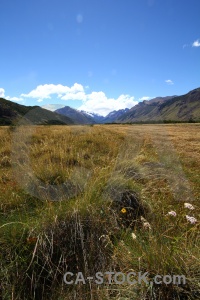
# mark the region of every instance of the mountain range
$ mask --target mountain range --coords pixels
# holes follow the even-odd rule
[[[43,124],[43,125],[47,124],[51,125],[52,124],[59,125],[70,124],[74,124],[74,122],[66,116],[61,115],[57,113],[44,109],[39,106],[26,106],[15,103],[10,101],[3,98],[0,98],[0,125],[14,125],[20,120],[26,123],[26,122],[30,122],[34,124]]]
[[[142,102],[140,102],[135,106],[128,110],[128,108],[110,112],[107,116],[104,117],[96,114],[86,112],[73,109],[68,106],[55,111],[69,117],[77,124],[83,124],[106,123],[138,123],[145,122],[143,123],[154,122],[186,122],[193,121],[195,122],[200,121],[200,87],[182,96],[177,96],[157,97],[150,100],[145,100]]]
[[[17,123],[22,118],[27,121],[30,121],[34,124],[56,124],[60,125],[65,124],[91,124],[114,123],[137,123],[172,122],[200,122],[200,88],[197,88],[182,96],[177,96],[157,97],[153,99],[140,102],[130,109],[127,108],[119,110],[114,110],[104,117],[98,114],[72,108],[68,106],[58,109],[53,112],[38,106],[26,106],[15,103],[11,101],[0,98],[0,125],[12,125]]]
[[[144,101],[139,103],[135,106],[131,108],[128,112],[119,117],[116,121],[120,123],[135,122],[148,122],[179,121],[187,122],[189,121],[200,122],[200,87],[184,95],[180,96],[162,97],[158,97],[153,99],[149,101]]]
[[[111,123],[113,122],[120,117],[125,113],[129,111],[129,109],[128,108],[115,111],[115,110],[111,112],[107,115],[105,117],[98,114],[86,112],[87,111],[79,110],[75,109],[68,106],[65,106],[65,107],[55,110],[55,112],[59,113],[72,119],[75,124],[92,124],[99,123],[97,124],[104,123]]]

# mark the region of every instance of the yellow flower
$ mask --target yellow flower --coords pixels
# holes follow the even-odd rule
[[[122,208],[121,211],[122,213],[126,213],[127,212],[125,208]]]

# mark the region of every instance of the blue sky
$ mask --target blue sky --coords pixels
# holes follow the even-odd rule
[[[0,0],[0,96],[27,105],[40,105],[52,109],[67,105],[106,115],[113,110],[132,106],[142,99],[149,99],[157,96],[180,95],[200,86],[200,0],[195,0],[69,0]]]

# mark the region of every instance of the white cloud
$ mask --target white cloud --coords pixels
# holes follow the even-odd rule
[[[97,113],[101,115],[105,116],[110,112],[114,110],[117,110],[126,108],[130,108],[134,106],[139,102],[133,100],[135,98],[128,95],[120,95],[117,99],[111,98],[107,98],[104,92],[100,91],[102,92],[91,92],[93,93],[87,95],[87,99],[83,105],[79,107],[79,110],[85,110],[85,111]]]
[[[9,98],[14,101],[21,101],[27,98],[33,99],[38,102],[42,102],[47,99],[52,100],[52,95],[56,95],[58,100],[63,100],[63,102],[73,100],[78,100],[83,102],[79,109],[100,114],[106,116],[110,111],[117,110],[127,108],[131,108],[136,105],[139,101],[135,101],[133,96],[123,94],[116,98],[108,98],[104,92],[100,91],[96,92],[97,91],[89,92],[87,85],[84,90],[84,87],[80,84],[76,83],[70,87],[59,84],[46,84],[38,86],[27,94],[21,94],[20,97]],[[58,108],[65,106],[67,104],[45,104],[41,106],[52,111]],[[4,95],[4,91],[2,88],[0,91],[2,95]],[[141,98],[146,100],[150,98],[149,97],[145,97]]]
[[[147,100],[151,99],[151,97],[145,96],[141,98],[138,99],[141,101]]]
[[[4,98],[11,101],[18,102],[23,101],[23,98],[19,97],[12,97],[5,95],[5,90],[2,88],[0,88],[0,97]]]
[[[80,92],[84,92],[84,89],[82,85],[80,84],[75,83],[71,88],[67,86],[64,86],[60,84],[56,85],[52,84],[46,84],[37,86],[36,89],[32,90],[30,93],[26,94],[21,94],[21,97],[40,99],[41,100],[46,99],[50,99],[52,94],[57,94],[57,97],[61,98],[66,96],[67,98],[67,94],[76,94]],[[77,99],[79,98],[74,98]]]
[[[0,88],[0,97],[3,97],[1,98],[5,97],[5,90],[2,88]]]
[[[192,47],[200,47],[200,40],[197,40],[193,42]]]
[[[173,85],[175,83],[171,80],[169,79],[164,81],[169,85]]]
[[[12,101],[16,102],[20,102],[24,100],[23,98],[19,97],[14,97],[6,96],[6,99]]]
[[[86,100],[86,96],[85,92],[79,92],[75,93],[69,92],[71,93],[66,93],[64,96],[60,97],[62,100],[79,100],[84,101]]]

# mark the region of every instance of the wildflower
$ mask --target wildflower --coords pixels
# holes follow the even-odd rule
[[[137,238],[135,234],[133,233],[131,233],[131,235],[134,241],[136,238]]]
[[[175,211],[171,211],[166,214],[168,215],[172,215],[170,216],[176,217],[176,215],[177,215]]]
[[[122,208],[121,211],[122,213],[126,213],[127,212],[125,208]]]
[[[143,224],[144,229],[150,229],[151,230],[152,229],[150,224],[145,218],[141,216],[141,220]]]
[[[194,206],[192,204],[188,203],[184,203],[184,207],[190,209],[190,210],[194,210]]]
[[[193,217],[186,215],[186,216],[187,222],[188,220],[191,224],[195,224],[197,221],[197,219]]]
[[[150,223],[148,222],[144,222],[143,225],[144,229],[148,229],[151,230],[152,229]]]

